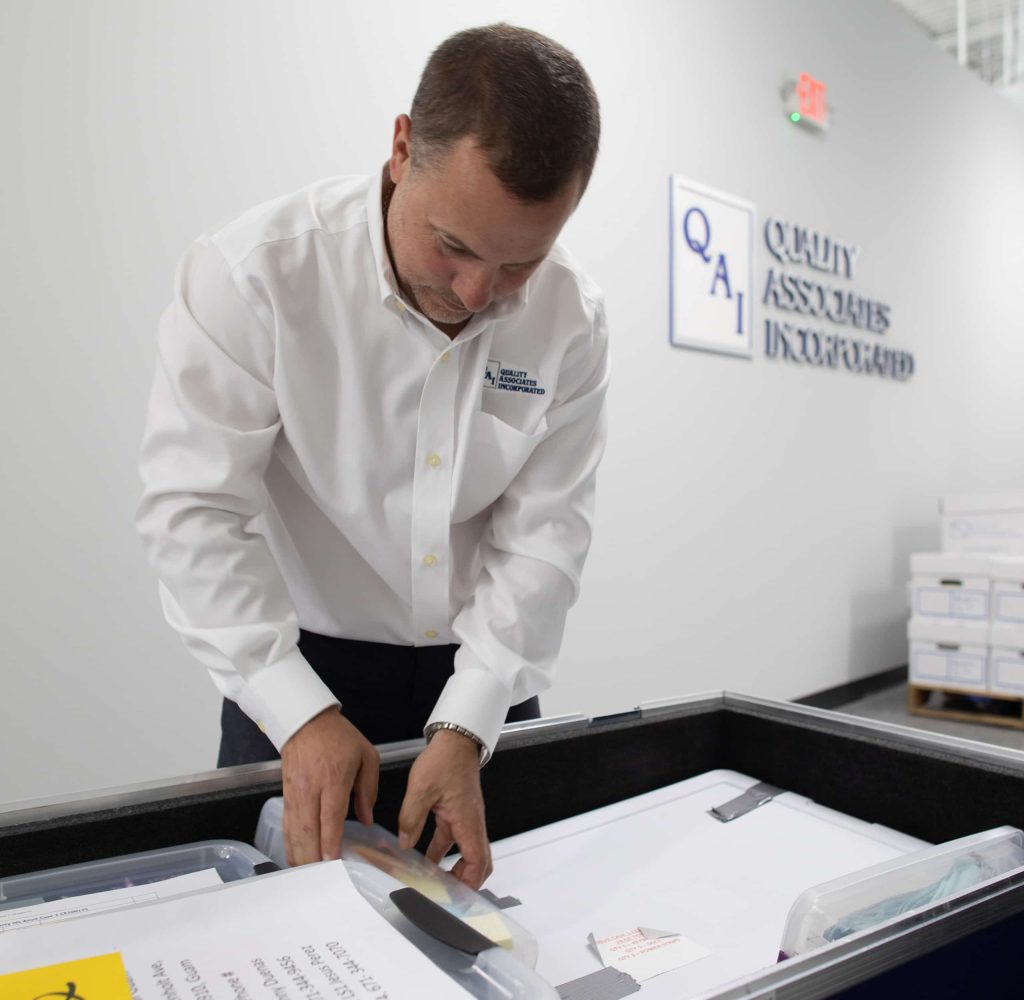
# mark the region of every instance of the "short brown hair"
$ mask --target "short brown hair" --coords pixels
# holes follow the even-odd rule
[[[471,135],[488,157],[491,168],[506,190],[525,202],[547,201],[562,192],[575,176],[581,177],[580,195],[588,183],[598,151],[600,120],[598,101],[590,80],[579,61],[564,47],[537,32],[503,23],[461,31],[444,41],[432,54],[424,70],[411,109],[413,166],[432,164],[458,140]]]

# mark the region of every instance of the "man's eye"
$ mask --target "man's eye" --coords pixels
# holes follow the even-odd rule
[[[442,239],[440,242],[443,249],[450,253],[463,255],[465,252],[464,248]]]

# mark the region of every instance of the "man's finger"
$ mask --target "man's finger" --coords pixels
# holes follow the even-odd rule
[[[379,775],[379,752],[371,746],[368,751],[363,754],[353,790],[353,797],[356,816],[361,823],[368,826],[373,824],[373,807],[377,798]]]
[[[435,831],[430,844],[426,852],[427,859],[438,865],[456,841],[447,822],[438,818]]]
[[[463,856],[452,869],[452,874],[463,883],[475,890],[479,890],[492,872],[493,868],[489,855],[485,865],[481,866],[473,865]]]
[[[319,794],[316,792],[301,794],[286,780],[284,792],[284,826],[287,862],[291,866],[299,865],[320,860],[320,824],[319,820],[320,808]]]
[[[469,821],[455,825],[452,830],[453,837],[459,848],[462,857],[453,870],[456,877],[474,889],[479,889],[492,871],[491,851],[482,816]]]
[[[350,790],[344,781],[335,786],[324,788],[321,793],[320,802],[320,857],[316,860],[336,860],[340,855],[343,826],[347,812]]]
[[[422,834],[428,814],[432,804],[423,797],[416,795],[408,788],[398,818],[399,847],[404,850],[415,846]]]

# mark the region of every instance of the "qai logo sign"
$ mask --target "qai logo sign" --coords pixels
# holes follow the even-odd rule
[[[752,247],[756,212],[752,204],[673,175],[670,179],[671,240],[670,245],[670,342],[675,346],[703,349],[748,357],[752,356]]]

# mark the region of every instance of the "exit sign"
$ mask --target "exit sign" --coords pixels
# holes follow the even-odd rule
[[[828,126],[827,89],[825,83],[806,73],[801,73],[796,81],[790,82],[784,89],[786,113],[792,122],[824,131]]]

